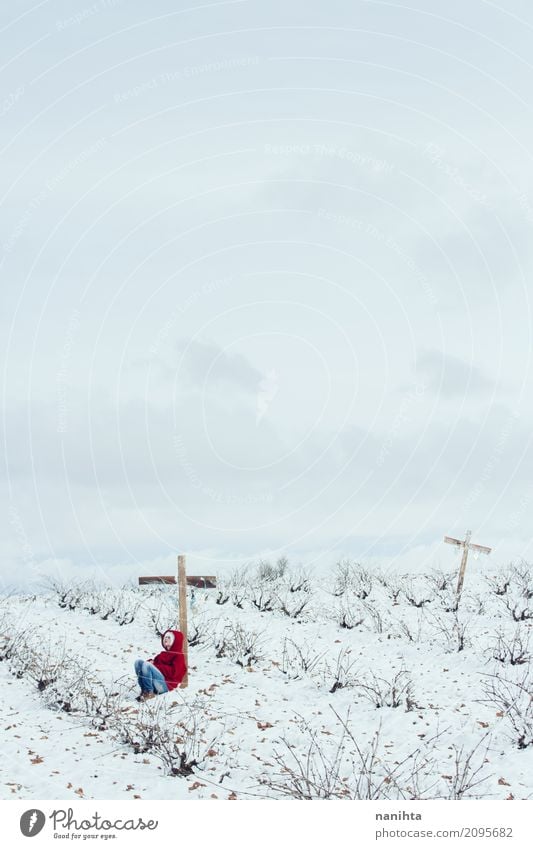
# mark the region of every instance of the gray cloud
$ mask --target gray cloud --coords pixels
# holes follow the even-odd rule
[[[260,371],[252,365],[246,357],[239,353],[225,351],[218,345],[196,339],[192,340],[181,339],[177,342],[176,346],[180,369],[177,373],[178,380],[184,377],[194,385],[200,387],[206,386],[207,390],[220,385],[226,387],[231,386],[248,393],[257,392],[258,386],[263,377]]]
[[[445,399],[465,399],[473,396],[480,398],[487,396],[494,391],[494,382],[487,377],[480,368],[468,363],[456,356],[445,354],[437,350],[427,350],[417,354],[416,367],[417,373],[430,391]]]

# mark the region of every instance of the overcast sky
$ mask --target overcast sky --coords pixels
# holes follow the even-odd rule
[[[332,563],[341,555],[385,564],[453,566],[457,553],[441,540],[472,528],[474,541],[494,547],[493,564],[532,553],[531,283],[533,266],[533,8],[528,0],[410,3],[351,0],[240,0],[228,2],[22,0],[0,11],[0,113],[1,175],[0,237],[2,385],[1,573],[8,584],[15,576],[93,570],[115,577],[173,568],[175,553],[187,552],[195,569],[220,569],[264,556],[288,555],[295,563]]]

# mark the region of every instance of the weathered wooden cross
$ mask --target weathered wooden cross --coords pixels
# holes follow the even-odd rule
[[[470,542],[472,532],[467,530],[464,541],[459,540],[448,536],[443,537],[445,542],[463,548],[462,558],[460,568],[457,589],[457,600],[459,600],[462,591],[468,555],[468,551],[472,550],[477,553],[490,554],[492,548],[475,544]]]
[[[187,613],[187,585],[205,588],[212,588],[216,587],[216,576],[186,576],[186,560],[185,555],[178,555],[178,561],[177,578],[175,575],[167,576],[143,576],[139,577],[139,585],[143,585],[155,583],[164,584],[177,584],[178,590],[179,630],[184,634],[183,647],[183,651],[187,668],[188,669]],[[187,672],[180,686],[184,688],[188,686],[188,672]]]

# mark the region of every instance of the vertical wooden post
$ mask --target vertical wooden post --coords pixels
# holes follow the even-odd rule
[[[466,533],[462,557],[459,574],[457,589],[457,601],[459,601],[464,581],[466,567],[470,541],[471,537],[471,532],[469,529]]]
[[[179,630],[184,634],[183,647],[183,652],[188,670],[188,652],[187,627],[187,593],[186,570],[186,559],[185,555],[178,555],[178,595],[179,617]],[[188,687],[188,671],[179,687],[184,688]]]

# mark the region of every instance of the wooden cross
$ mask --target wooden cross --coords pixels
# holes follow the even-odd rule
[[[186,559],[185,555],[179,555],[177,575],[163,576],[142,576],[138,579],[139,585],[143,585],[155,583],[167,585],[178,584],[178,595],[179,629],[184,635],[183,650],[186,665],[188,670],[187,611],[187,585],[205,589],[216,588],[216,576],[198,575],[187,576],[186,571]],[[180,685],[183,689],[188,686],[188,671]]]
[[[186,562],[185,555],[179,555],[178,559],[177,580],[175,576],[147,576],[139,577],[139,585],[143,585],[152,583],[173,584],[177,583],[178,589],[179,630],[183,633],[183,652],[187,669],[188,670],[188,653],[187,628],[187,601],[186,597],[187,589]],[[187,671],[180,685],[181,689],[188,687],[188,672]]]
[[[468,555],[468,551],[471,550],[488,555],[493,550],[489,547],[474,544],[470,542],[471,536],[471,531],[467,530],[464,541],[459,540],[451,537],[445,536],[443,540],[447,543],[455,545],[463,548],[461,564],[459,574],[457,589],[457,600],[459,600],[463,585]]]

